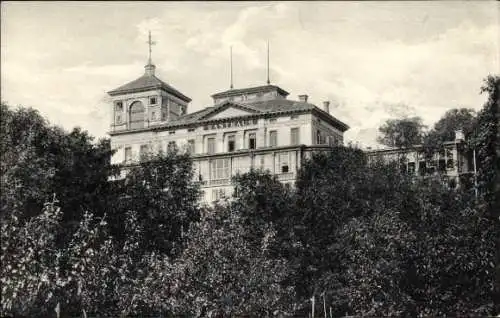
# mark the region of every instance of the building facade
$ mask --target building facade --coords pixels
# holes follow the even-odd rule
[[[433,175],[440,175],[453,189],[457,186],[463,185],[464,181],[469,179],[474,176],[474,162],[470,152],[467,148],[462,131],[456,131],[455,136],[455,140],[444,143],[441,149],[430,156],[425,156],[423,145],[416,145],[410,148],[389,148],[373,150],[367,150],[366,153],[370,161],[381,160],[385,162],[392,161],[400,162],[400,166],[403,171],[412,175],[422,177]]]
[[[155,76],[155,65],[149,63],[145,67],[145,74],[135,80],[109,92],[112,100],[111,145],[116,151],[112,158],[112,163],[126,167],[136,164],[143,158],[152,153],[168,151],[168,147],[177,147],[184,151],[189,151],[192,155],[196,180],[201,183],[205,202],[211,202],[232,194],[231,177],[239,173],[248,172],[251,168],[268,170],[286,184],[293,184],[303,161],[313,151],[329,149],[344,142],[344,132],[350,127],[330,114],[330,102],[324,102],[321,108],[308,102],[308,95],[300,95],[298,100],[287,99],[289,93],[274,84],[242,89],[232,89],[212,95],[213,104],[197,112],[188,113],[188,107],[191,99]]]

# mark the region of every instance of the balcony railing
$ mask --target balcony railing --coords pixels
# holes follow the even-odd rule
[[[283,173],[277,174],[277,177],[279,181],[285,181],[292,180],[296,177],[295,176],[293,172],[289,172],[287,173]]]
[[[208,180],[207,184],[211,186],[222,185],[226,185],[230,183],[230,178],[226,178],[224,179]]]

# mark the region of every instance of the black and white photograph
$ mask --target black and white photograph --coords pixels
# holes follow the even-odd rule
[[[155,317],[268,318],[401,317],[500,317],[500,1],[1,1],[0,219],[1,223],[0,317]]]

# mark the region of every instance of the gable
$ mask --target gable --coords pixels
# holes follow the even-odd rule
[[[253,114],[253,112],[251,112],[233,107],[231,107],[216,113],[211,116],[208,116],[208,118],[213,119],[218,119],[231,117],[235,117],[249,115]]]
[[[260,113],[259,111],[251,108],[245,107],[240,105],[228,104],[222,105],[216,108],[201,118],[206,119],[220,119],[227,118],[244,116],[251,115],[256,113]]]

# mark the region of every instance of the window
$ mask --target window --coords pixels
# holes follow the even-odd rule
[[[249,136],[249,144],[248,142],[249,147],[247,148],[251,149],[255,149],[256,147],[256,133],[250,133]]]
[[[226,196],[225,189],[213,189],[212,192],[212,199],[213,201],[217,201],[225,198]]]
[[[451,178],[448,183],[448,185],[451,189],[455,189],[457,186],[457,180],[456,182],[455,178]]]
[[[446,160],[444,159],[440,159],[438,162],[438,168],[439,172],[446,172]]]
[[[292,120],[298,119],[300,117],[297,115],[293,115],[289,118]]]
[[[195,128],[190,128],[189,127],[188,132],[194,132],[195,130]]]
[[[276,118],[273,118],[269,119],[270,124],[271,123],[273,123],[277,122],[277,119]]]
[[[299,136],[299,128],[291,128],[291,144],[294,145],[298,145],[300,143]]]
[[[176,147],[176,142],[174,141],[170,141],[169,143],[168,141],[167,151],[173,151]]]
[[[133,129],[137,129],[144,128],[145,120],[145,116],[147,119],[147,114],[145,114],[145,108],[141,101],[134,101],[130,106],[130,128]]]
[[[440,159],[444,157],[445,157],[445,151],[446,150],[442,149],[438,152],[438,155]]]
[[[121,115],[117,115],[116,118],[116,123],[118,124],[122,123],[122,116]]]
[[[336,145],[337,141],[336,143],[336,139],[335,136],[327,136],[326,139],[328,145],[332,147]]]
[[[174,130],[170,131],[169,130],[169,135],[173,135],[177,132]]]
[[[125,147],[125,162],[130,162],[132,159],[132,148],[130,147]]]
[[[117,101],[115,104],[115,111],[120,112],[124,111],[123,110],[123,102],[121,101]]]
[[[447,169],[453,169],[454,167],[454,162],[453,158],[448,158],[447,160],[446,167],[447,165]]]
[[[279,153],[277,157],[277,166],[276,173],[288,173],[290,169],[289,168],[289,153],[287,152],[282,152],[284,153]]]
[[[141,145],[140,148],[140,160],[142,161],[146,159],[147,159],[148,154],[149,150],[149,149],[148,145]]]
[[[195,153],[195,141],[194,139],[190,139],[189,141],[188,139],[188,152],[191,153]]]
[[[207,138],[207,153],[211,154],[215,153],[215,138],[213,137],[209,137],[211,138]]]
[[[446,152],[446,165],[447,169],[452,169],[454,168],[454,164],[453,153],[452,151],[447,149]]]
[[[277,131],[270,131],[269,134],[269,146],[274,147],[278,146],[277,145]]]
[[[424,161],[420,161],[419,164],[419,172],[420,176],[424,176],[427,172],[426,166],[426,162]]]
[[[186,108],[187,107],[183,106],[181,108],[181,115],[185,115],[186,113]]]
[[[150,104],[153,105],[157,103],[157,98],[155,97],[151,97],[150,100]]]
[[[229,135],[228,138],[228,152],[232,152],[235,151],[235,135]]]
[[[409,162],[408,165],[408,173],[411,175],[415,174],[415,162]]]
[[[317,130],[316,138],[316,142],[317,144],[321,144],[321,131],[319,130]]]
[[[230,164],[229,159],[217,159],[211,161],[210,164],[211,180],[228,179],[230,174],[229,171],[229,166]]]
[[[156,113],[154,110],[151,114],[151,120],[156,120]]]

